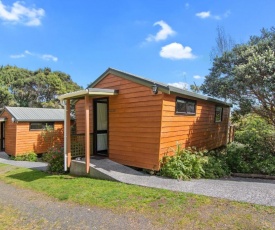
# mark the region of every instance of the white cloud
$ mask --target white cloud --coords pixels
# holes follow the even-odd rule
[[[188,84],[184,82],[178,82],[174,83],[169,83],[167,84],[178,88],[187,90],[189,88],[189,84]]]
[[[199,13],[194,14],[198,17],[202,19],[211,18],[217,20],[221,20],[223,18],[227,18],[230,14],[231,13],[230,10],[227,10],[224,14],[220,15],[214,15],[210,13],[212,12],[208,11],[204,11]]]
[[[199,75],[194,75],[193,78],[196,79],[201,79],[204,78]]]
[[[45,11],[41,8],[35,9],[37,8],[26,7],[21,4],[25,2],[20,2],[18,1],[14,3],[11,7],[3,4],[1,0],[0,1],[0,17],[3,21],[12,23],[17,24],[22,24],[28,26],[37,26],[41,25],[41,18],[45,15]]]
[[[20,54],[12,55],[10,55],[10,58],[23,58],[29,56],[33,56],[38,58],[41,59],[48,61],[52,61],[57,62],[58,60],[58,58],[50,54],[39,54],[31,52],[27,50],[25,50],[24,53]]]
[[[155,23],[154,22],[154,26],[158,25],[162,28],[161,29],[156,35],[149,35],[146,39],[146,41],[150,42],[153,41],[158,41],[167,39],[168,36],[171,36],[175,34],[177,32],[173,31],[173,30],[167,23],[162,20],[160,21],[159,21]]]
[[[24,58],[26,56],[23,54],[20,54],[16,55],[10,55],[10,58],[16,59],[20,58]]]
[[[196,13],[196,16],[201,18],[204,19],[210,17],[211,15],[210,11],[206,11],[208,12],[204,12]]]
[[[160,56],[164,58],[173,59],[171,60],[188,59],[192,59],[196,57],[196,56],[192,54],[192,49],[188,46],[184,47],[182,44],[174,42],[168,45],[162,47],[160,52]]]
[[[35,54],[30,52],[31,51],[25,50],[24,53],[30,55],[35,56]]]
[[[58,58],[52,55],[48,54],[45,54],[40,57],[45,60],[50,61],[50,60],[56,62],[58,61]]]

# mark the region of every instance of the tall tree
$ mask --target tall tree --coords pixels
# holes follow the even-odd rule
[[[210,53],[210,60],[213,61],[216,57],[220,57],[222,56],[224,52],[229,52],[233,47],[235,43],[231,36],[225,32],[225,31],[224,27],[218,25],[216,29],[217,35],[215,39],[215,45],[212,49]]]
[[[0,81],[1,85],[0,90],[1,95],[0,98],[0,106],[10,105],[26,107],[49,107],[60,108],[61,106],[57,97],[58,95],[70,92],[81,89],[82,88],[72,81],[71,77],[63,72],[57,71],[52,72],[50,68],[46,68],[32,71],[14,66],[6,66],[1,68],[0,69]]]
[[[239,111],[243,113],[249,112],[251,111],[266,119],[271,124],[275,125],[275,26],[270,29],[262,29],[260,36],[251,36],[249,41],[245,44],[235,45],[231,51],[225,51],[221,56],[214,59],[213,65],[201,88],[204,93],[215,97],[222,98],[235,104],[239,107]]]

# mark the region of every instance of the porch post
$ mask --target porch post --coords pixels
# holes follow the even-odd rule
[[[66,125],[65,123],[66,127],[66,144],[67,156],[68,160],[67,158],[67,164],[69,168],[71,164],[71,131],[70,124],[71,126],[71,121],[70,112],[71,114],[70,105],[70,99],[67,99],[66,102]]]
[[[89,173],[90,165],[90,128],[89,111],[89,95],[86,95],[85,98],[85,150],[86,168],[86,172]]]

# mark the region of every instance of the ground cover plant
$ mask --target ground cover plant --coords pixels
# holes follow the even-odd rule
[[[203,169],[203,165],[207,163],[208,161],[207,157],[204,156],[204,152],[200,151],[198,151],[194,148],[188,148],[186,149],[182,148],[181,144],[177,143],[176,149],[173,150],[174,154],[173,156],[164,156],[161,162],[161,166],[160,175],[177,179],[187,180],[193,178],[201,178],[205,173]]]
[[[37,154],[33,152],[28,152],[30,153],[26,153],[21,155],[15,156],[13,156],[9,157],[13,160],[18,161],[25,161],[36,162],[37,160]]]
[[[43,172],[22,168],[0,164],[0,180],[15,186],[31,189],[59,199],[65,202],[69,201],[84,205],[95,207],[105,208],[114,212],[121,213],[129,212],[141,214],[150,219],[156,226],[165,227],[172,229],[211,229],[215,228],[240,229],[274,229],[275,225],[274,221],[275,217],[275,208],[230,201],[185,193],[123,184],[122,183],[99,180],[88,178],[72,177],[68,175],[51,175]]]

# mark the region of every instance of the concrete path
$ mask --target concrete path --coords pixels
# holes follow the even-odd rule
[[[275,206],[275,180],[253,179],[235,178],[211,180],[205,179],[186,181],[181,181],[154,176],[149,175],[132,169],[114,162],[106,158],[102,159],[91,159],[91,172],[96,176],[100,177],[100,176],[105,174],[106,178],[125,183],[149,187],[165,189],[175,191],[186,192],[213,197],[223,198],[231,200],[240,201],[270,206]],[[2,152],[0,154],[0,163],[2,163],[39,170],[46,170],[46,164],[41,162],[26,162],[9,160],[6,154]],[[83,166],[84,161],[73,161],[74,163],[78,163]]]
[[[0,152],[0,163],[2,163],[16,166],[21,167],[33,169],[41,171],[46,171],[47,169],[47,163],[41,162],[34,162],[22,161],[18,161],[10,160],[8,155],[4,152]]]

